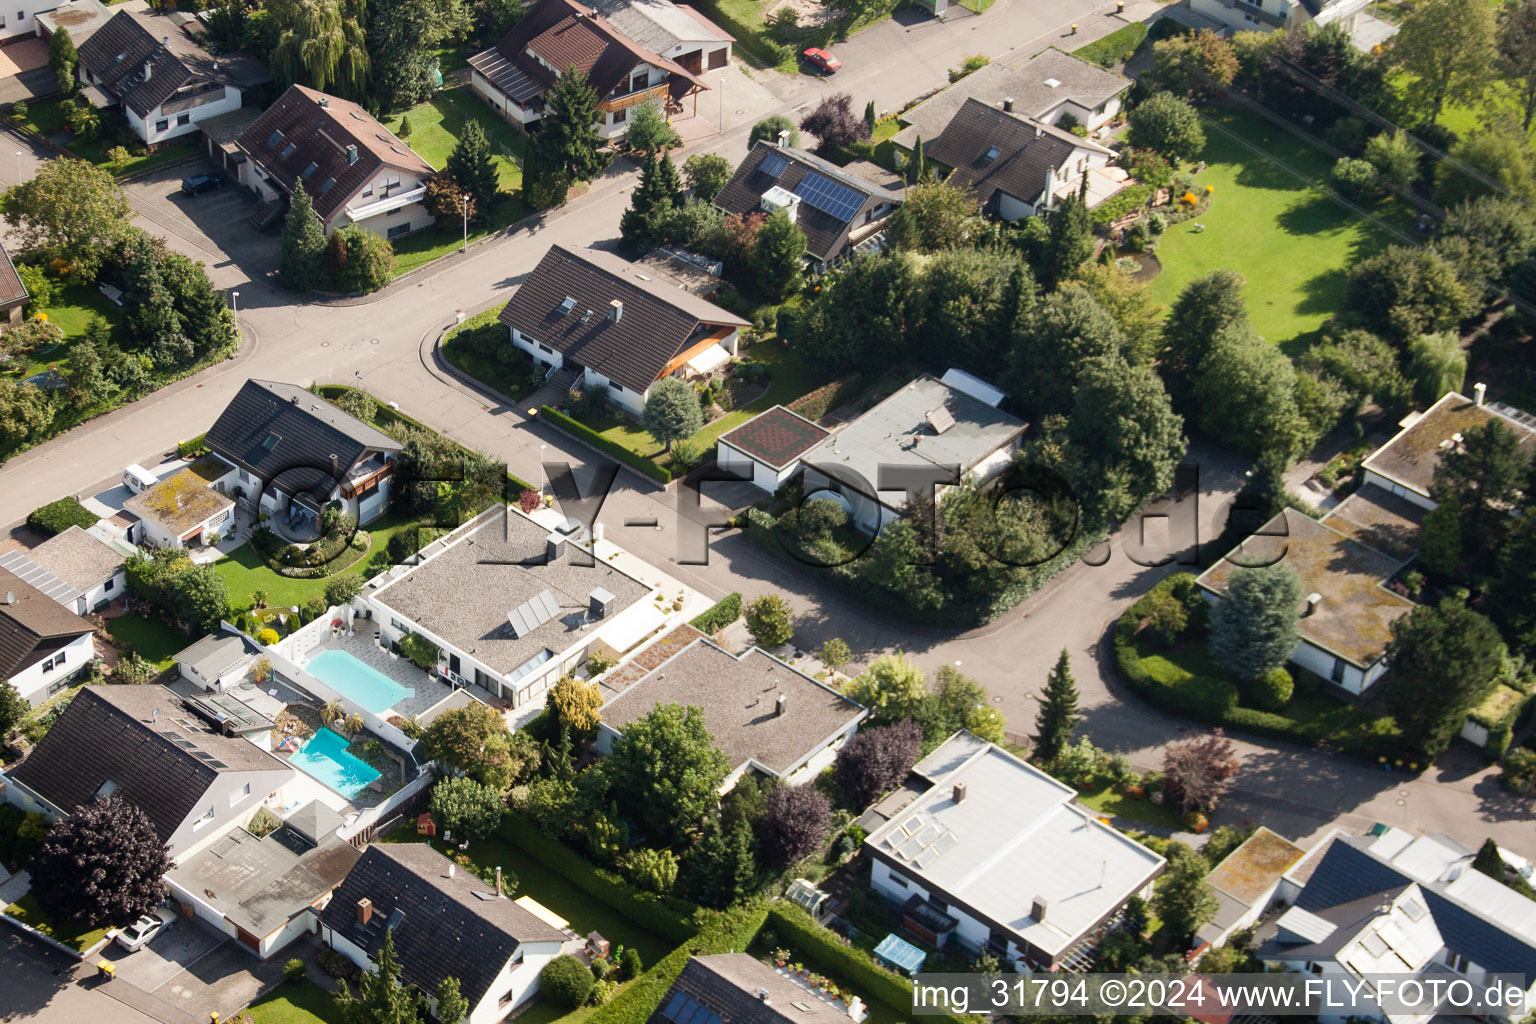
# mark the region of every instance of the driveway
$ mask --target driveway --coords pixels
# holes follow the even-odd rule
[[[160,990],[184,971],[218,947],[229,942],[228,937],[217,933],[197,919],[178,916],[173,923],[145,947],[133,952],[127,952],[114,942],[103,951],[103,958],[117,964],[117,978],[148,992],[164,995]]]
[[[179,189],[182,178],[215,169],[210,159],[200,157],[161,168],[123,186],[138,215],[139,225],[152,234],[165,236],[176,250],[203,261],[216,287],[227,288],[264,277],[276,267],[280,248],[278,234],[260,234],[246,218],[255,201],[251,192],[232,183],[196,196],[184,196]]]

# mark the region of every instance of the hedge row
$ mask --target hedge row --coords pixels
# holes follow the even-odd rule
[[[203,451],[206,434],[202,434],[183,442],[180,442],[177,446],[178,455],[183,458],[189,458]]]
[[[1094,42],[1088,44],[1072,52],[1074,56],[1104,68],[1109,68],[1131,58],[1147,38],[1149,29],[1147,25],[1137,22],[1125,26]]]
[[[614,999],[605,1005],[577,1012],[561,1019],[560,1024],[644,1024],[654,1013],[692,956],[745,951],[762,927],[768,912],[759,900],[724,911],[709,911],[704,924],[695,934],[636,979],[628,983]]]
[[[99,517],[89,511],[75,497],[66,497],[44,505],[32,511],[27,518],[27,526],[49,538],[67,530],[72,526],[79,526],[83,529],[87,529],[96,524]]]
[[[819,973],[825,973],[867,1001],[876,1000],[892,1010],[899,1020],[912,1014],[912,986],[908,980],[878,965],[871,956],[818,924],[800,908],[791,904],[775,902],[769,910],[769,923],[777,933],[781,944],[792,951],[796,959]],[[939,1021],[958,1022],[960,1018],[941,1013]]]
[[[742,613],[742,595],[738,592],[733,592],[691,621],[690,625],[701,632],[712,635],[734,622]]]
[[[852,373],[808,393],[788,405],[788,409],[813,422],[819,421],[828,411],[853,399],[863,385],[862,374]]]
[[[685,901],[642,893],[612,873],[599,869],[564,845],[544,835],[528,820],[516,812],[509,812],[504,818],[498,834],[550,869],[630,919],[638,925],[673,941],[682,942],[694,934],[695,928],[688,922],[695,908]]]
[[[580,440],[596,449],[609,455],[664,485],[670,483],[672,476],[669,470],[639,455],[604,437],[590,428],[548,405],[543,405],[540,412],[545,419]]]

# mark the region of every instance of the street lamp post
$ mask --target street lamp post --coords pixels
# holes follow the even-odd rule
[[[23,176],[21,160],[23,155],[23,151],[17,151],[16,154],[18,178],[18,185],[23,181]]]
[[[467,193],[461,196],[463,211],[463,240],[462,251],[467,253],[467,204],[470,198]]]
[[[243,337],[238,316],[238,300],[240,293],[237,289],[231,292],[233,312],[237,330],[237,348]]]

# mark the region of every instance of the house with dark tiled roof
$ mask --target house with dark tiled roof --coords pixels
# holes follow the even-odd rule
[[[252,379],[246,381],[206,434],[204,444],[227,468],[211,485],[230,494],[242,506],[263,511],[297,525],[313,526],[324,508],[334,502],[364,525],[383,512],[389,501],[391,479],[401,444],[298,385]]]
[[[95,657],[92,638],[95,627],[10,570],[0,567],[0,679],[9,682],[23,698],[36,705],[71,685],[76,677]]]
[[[284,788],[296,777],[293,769],[269,752],[273,723],[226,693],[215,698],[183,697],[161,685],[83,687],[36,747],[5,772],[7,800],[29,811],[40,811],[56,819],[95,799],[114,794],[143,810],[173,859],[180,862],[224,835],[233,826],[244,826],[264,803],[280,809],[284,804]]]
[[[79,59],[78,73],[87,99],[98,108],[120,105],[132,128],[151,147],[198,131],[200,122],[241,108],[244,91],[272,80],[263,63],[239,51],[212,56],[198,41],[202,24],[195,18],[137,10],[120,9],[77,48]]]
[[[1272,967],[1353,983],[1374,974],[1446,984],[1460,980],[1478,987],[1491,973],[1523,976],[1528,1001],[1536,990],[1536,902],[1472,867],[1476,852],[1448,835],[1416,835],[1404,829],[1379,825],[1361,837],[1333,831],[1284,875],[1279,894],[1287,908],[1258,928],[1256,955]],[[1354,1008],[1349,1018],[1405,1024],[1420,1018],[1378,1010],[1373,1013]],[[1318,1015],[1323,1024],[1343,1024],[1344,1018],[1339,1013]]]
[[[708,89],[697,68],[692,69],[637,42],[591,6],[574,0],[539,0],[495,46],[470,58],[471,86],[504,117],[526,128],[543,115],[545,95],[561,75],[574,68],[586,74],[599,96],[597,130],[609,139],[626,131],[630,111],[641,103],[655,103],[665,113],[682,112],[684,99]],[[678,56],[706,59],[701,47]]]
[[[857,251],[879,249],[879,234],[886,218],[900,206],[902,196],[875,183],[859,178],[811,153],[790,147],[782,139],[780,143],[757,141],[713,202],[726,213],[744,216],[785,211],[807,238],[806,258],[823,268]]]
[[[737,315],[669,283],[608,252],[553,246],[500,312],[498,320],[510,328],[511,345],[529,354],[537,364],[559,368],[576,375],[570,386],[606,390],[609,401],[636,415],[642,414],[651,386],[664,377],[707,372],[736,355],[739,331],[749,323]]]
[[[426,844],[370,845],[347,875],[320,916],[321,941],[366,970],[389,932],[405,983],[423,992],[431,1004],[440,982],[455,976],[470,1007],[468,1024],[495,1024],[538,993],[540,972],[575,936],[501,892],[500,882],[484,882]]]
[[[775,406],[720,437],[717,442],[717,463],[749,476],[756,486],[772,494],[801,470],[799,458],[831,432],[783,406]]]
[[[744,952],[695,956],[689,960],[646,1024],[841,1024],[865,1020],[867,1012],[857,996],[844,1003],[782,969],[776,969]]]
[[[297,187],[305,188],[327,233],[348,223],[391,239],[434,224],[434,218],[423,204],[426,182],[435,172],[431,165],[356,103],[294,84],[240,135],[235,145],[248,159],[240,165],[238,180],[266,200],[286,201]]]
[[[861,705],[757,647],[735,656],[706,638],[697,639],[603,704],[596,749],[606,755],[628,726],[663,704],[691,705],[702,709],[707,730],[731,766],[721,791],[729,791],[746,772],[792,784],[807,781],[829,765],[869,712]]]

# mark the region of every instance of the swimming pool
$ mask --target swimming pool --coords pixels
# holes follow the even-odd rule
[[[380,773],[368,764],[349,752],[347,741],[329,728],[321,728],[290,759],[290,764],[321,782],[329,788],[348,797],[354,796],[380,777]]]
[[[382,714],[401,701],[414,696],[414,689],[403,686],[346,651],[338,649],[327,649],[304,665],[306,671],[338,692],[343,697],[375,714]]]

